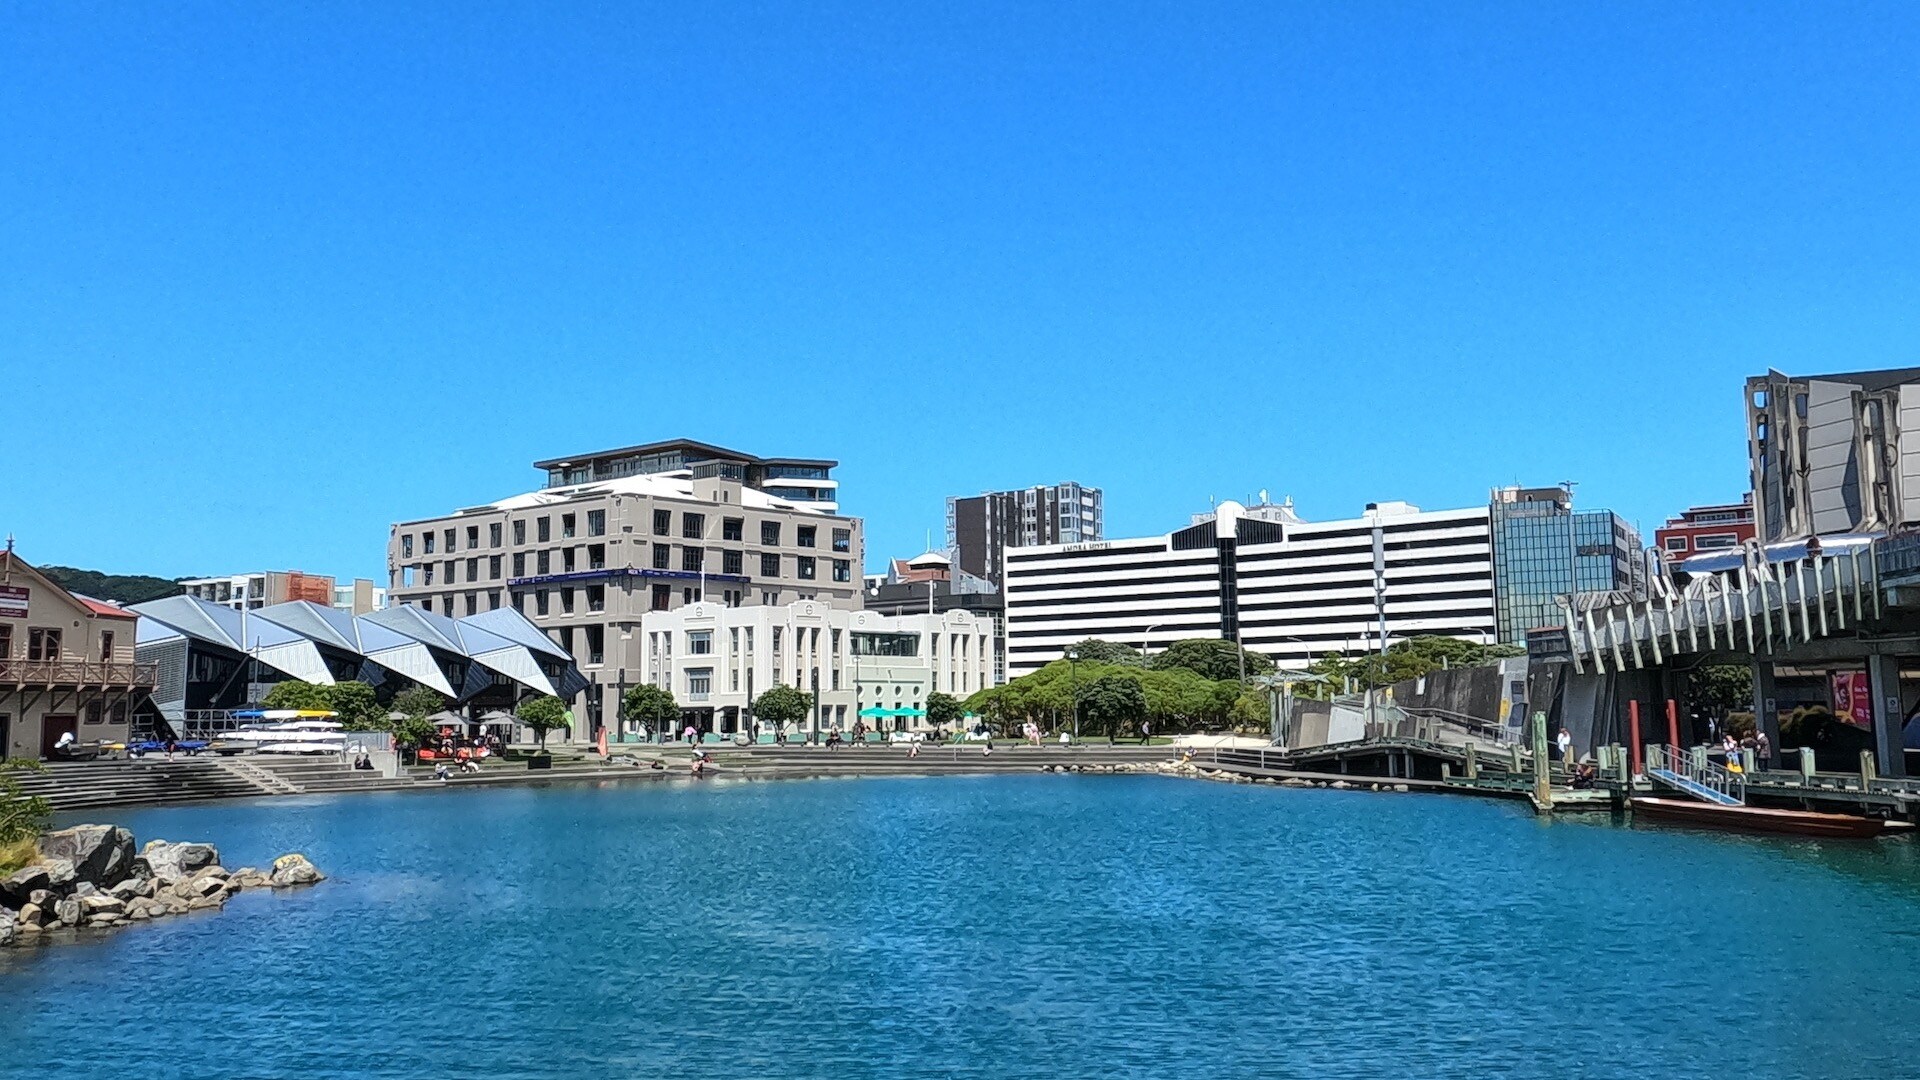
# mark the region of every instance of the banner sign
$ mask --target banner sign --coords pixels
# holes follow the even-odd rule
[[[9,618],[27,618],[29,613],[30,592],[29,587],[0,585],[0,617]]]
[[[1869,679],[1865,672],[1841,672],[1832,674],[1831,679],[1832,708],[1836,718],[1862,728],[1872,729],[1872,703]]]

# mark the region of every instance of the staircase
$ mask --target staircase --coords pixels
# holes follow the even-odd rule
[[[284,785],[287,792],[310,794],[352,791],[401,790],[413,787],[414,779],[407,774],[393,779],[376,771],[354,770],[350,763],[334,758],[285,758],[262,755],[255,755],[231,760],[267,777],[269,782]]]
[[[13,773],[23,795],[43,797],[57,813],[138,804],[173,803],[213,799],[252,797],[275,793],[271,788],[222,767],[222,763],[210,758],[178,758],[171,762],[154,758],[131,760],[49,763],[40,772]]]
[[[1670,746],[1648,746],[1646,775],[1656,783],[1699,800],[1720,805],[1745,805],[1745,777],[1706,761],[1694,762],[1682,751]]]

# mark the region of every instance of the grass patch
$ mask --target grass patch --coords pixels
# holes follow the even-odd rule
[[[9,874],[36,861],[38,857],[37,841],[29,836],[10,842],[0,842],[0,875]]]

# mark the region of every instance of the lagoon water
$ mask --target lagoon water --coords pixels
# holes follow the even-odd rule
[[[1909,994],[1920,985],[1920,857],[1908,839],[1872,844],[1764,840],[1566,820],[1542,823],[1518,806],[1459,798],[1263,788],[1153,778],[1031,775],[461,791],[205,805],[118,814],[140,836],[215,841],[231,867],[303,850],[333,879],[298,893],[241,895],[223,911],[146,924],[72,945],[0,953],[0,1076],[973,1077],[1027,1076],[1800,1077],[1920,1075],[1920,1029]]]

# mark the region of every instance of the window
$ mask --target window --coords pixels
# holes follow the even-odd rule
[[[573,651],[573,629],[569,627],[563,627],[558,629],[558,643],[562,649],[571,655]]]
[[[1666,550],[1672,552],[1684,552],[1689,548],[1686,535],[1674,535],[1665,538],[1664,545]]]
[[[516,546],[526,544],[525,520],[517,520],[513,522],[513,541]]]
[[[587,609],[592,612],[599,612],[604,610],[605,604],[605,585],[594,584],[586,586]]]
[[[776,521],[763,521],[761,525],[761,544],[769,546],[777,546],[780,542],[781,525]]]
[[[604,569],[606,564],[605,558],[606,544],[592,544],[587,546],[588,560],[588,569],[593,570]]]
[[[500,579],[502,575],[502,557],[498,555],[494,555],[489,558],[489,580],[496,580]]]
[[[91,725],[104,723],[104,703],[98,699],[88,702],[85,708],[84,723]]]
[[[489,610],[497,610],[500,606],[500,592],[498,589],[488,590],[488,604]]]
[[[691,700],[700,701],[709,699],[711,692],[711,668],[688,669],[688,693]]]
[[[12,627],[8,625],[0,624],[0,660],[11,659],[12,655],[11,647]]]
[[[743,573],[743,554],[739,551],[730,550],[722,552],[722,572],[731,575],[739,575]]]
[[[816,575],[815,558],[800,555],[796,560],[796,566],[797,576],[802,579],[809,580],[814,579]]]
[[[682,548],[682,570],[692,572],[698,572],[703,568],[704,556],[704,548],[688,546]]]
[[[561,515],[561,535],[563,539],[574,538],[576,529],[576,515],[571,513]]]
[[[512,556],[513,562],[513,577],[517,578],[525,576],[526,563],[526,554],[523,552],[517,552]]]
[[[776,577],[780,575],[781,569],[781,556],[774,553],[762,553],[761,558],[761,565],[760,574],[764,577]]]
[[[739,518],[723,518],[722,540],[737,542],[743,540],[744,526],[744,520]]]
[[[128,721],[129,706],[125,698],[115,702],[111,708],[111,722],[117,725],[125,725]]]
[[[435,567],[431,564],[427,564],[422,568],[423,572],[423,579],[422,584],[430,586],[434,583]]]
[[[479,525],[468,526],[466,540],[468,549],[475,549],[479,547]]]
[[[114,656],[115,636],[114,631],[101,631],[101,646],[100,650],[101,660],[105,662],[111,662]]]
[[[444,582],[448,584],[454,583],[457,579],[457,573],[458,565],[456,561],[452,560],[447,560],[444,565]]]
[[[559,589],[562,613],[572,614],[574,610],[574,595],[575,591],[570,585]]]
[[[464,597],[465,614],[470,616],[478,613],[478,594],[474,592],[467,592]]]
[[[551,522],[549,517],[543,516],[536,520],[536,537],[539,542],[548,542],[551,538]]]
[[[587,532],[589,537],[597,537],[605,535],[606,511],[602,510],[591,510],[587,512]]]
[[[525,614],[525,594],[520,592],[515,592],[512,595],[514,609],[523,615]]]
[[[536,554],[536,573],[540,575],[548,575],[551,571],[551,551],[543,550]]]
[[[712,653],[713,649],[712,632],[707,630],[691,631],[686,632],[687,645],[686,652],[691,655],[707,655]]]
[[[832,573],[834,582],[850,582],[851,574],[849,561],[837,559],[833,561]]]
[[[801,547],[812,548],[816,546],[817,527],[810,525],[797,526],[796,533],[796,544]]]
[[[535,591],[536,605],[536,615],[542,617],[549,615],[549,592],[545,589],[540,589]]]
[[[670,569],[671,563],[671,549],[669,545],[657,543],[652,548],[652,566],[656,569]]]
[[[655,611],[665,611],[670,608],[671,594],[671,587],[667,585],[656,584],[652,588],[650,608]]]
[[[576,569],[576,548],[570,547],[562,550],[562,568],[564,573],[573,573]]]
[[[1729,533],[1701,535],[1694,539],[1694,548],[1698,551],[1720,550],[1734,547],[1737,542],[1735,534]]]
[[[496,522],[489,525],[489,547],[496,548],[502,546],[502,527],[500,523]]]
[[[850,545],[851,529],[835,528],[832,532],[832,550],[837,553],[850,553]]]
[[[775,606],[779,605],[780,592],[777,590],[761,590],[762,605]]]
[[[596,625],[585,627],[585,635],[587,651],[587,664],[596,665],[604,663],[604,627]]]
[[[697,513],[682,513],[682,537],[692,539],[704,539],[705,515]]]
[[[431,554],[435,553],[436,536],[430,531],[422,533],[423,549],[423,554]]]
[[[450,554],[453,553],[456,547],[456,529],[451,528],[444,529],[445,551]]]
[[[476,557],[467,560],[466,573],[466,580],[470,583],[479,580],[479,559]]]
[[[653,513],[653,534],[663,536],[671,534],[671,510],[656,509]]]
[[[411,559],[413,555],[414,546],[412,534],[401,535],[401,555],[403,559]]]

